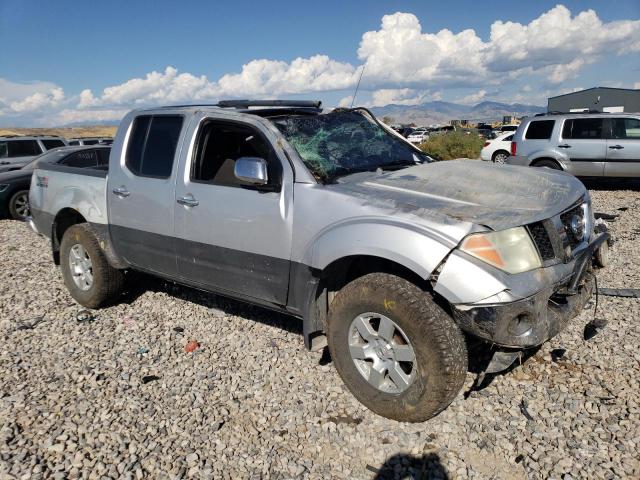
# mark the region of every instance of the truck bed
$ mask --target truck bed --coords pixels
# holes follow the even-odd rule
[[[108,167],[90,167],[84,168],[50,164],[43,164],[36,169],[32,176],[30,192],[30,207],[34,225],[39,233],[50,237],[56,214],[65,208],[72,208],[82,215],[89,223],[107,226],[106,189],[107,183]]]

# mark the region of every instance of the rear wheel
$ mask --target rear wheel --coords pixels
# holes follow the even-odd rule
[[[498,151],[493,154],[492,160],[495,164],[496,163],[504,164],[509,156],[509,155],[510,154],[505,151]]]
[[[467,369],[467,353],[464,339],[457,325],[429,294],[408,281],[389,274],[373,273],[354,280],[338,292],[330,308],[328,323],[328,339],[330,351],[337,370],[347,387],[357,399],[375,413],[399,421],[417,422],[426,420],[436,415],[451,403],[463,385]]]
[[[9,210],[10,214],[14,219],[24,221],[28,217],[30,212],[29,207],[29,190],[21,190],[15,193],[14,193],[9,202]]]
[[[123,272],[110,266],[98,243],[97,238],[88,224],[84,223],[71,226],[65,232],[62,239],[60,249],[60,264],[65,284],[71,295],[78,303],[88,308],[98,308],[113,300],[121,293],[124,281],[124,276]]]
[[[539,167],[552,169],[557,170],[562,170],[562,169],[558,163],[552,160],[543,159],[538,161],[534,164],[532,165],[535,167]]]

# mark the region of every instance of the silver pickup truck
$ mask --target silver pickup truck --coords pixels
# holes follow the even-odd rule
[[[509,366],[524,349],[535,348],[559,332],[584,306],[593,291],[592,258],[608,234],[595,235],[589,194],[575,177],[553,170],[491,165],[477,161],[436,162],[381,123],[366,108],[338,109],[324,114],[318,101],[223,101],[214,106],[181,106],[132,111],[122,120],[115,138],[107,169],[42,165],[33,174],[30,197],[33,230],[50,238],[54,257],[72,297],[83,306],[95,309],[115,300],[122,290],[125,269],[139,270],[182,284],[271,308],[302,319],[305,345],[314,350],[328,345],[335,367],[352,394],[375,413],[401,421],[423,421],[443,410],[461,390],[468,369],[467,337],[480,338],[493,354],[486,370],[493,373]]]

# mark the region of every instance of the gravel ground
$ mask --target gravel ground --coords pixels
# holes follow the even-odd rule
[[[377,417],[359,404],[342,384],[326,355],[304,351],[300,321],[233,301],[139,276],[120,305],[94,312],[95,319],[76,320],[80,309],[66,292],[58,270],[51,262],[48,242],[32,234],[26,225],[3,219],[0,224],[0,450],[0,478],[183,478],[409,478],[510,478],[639,478],[640,399],[640,299],[600,297],[597,317],[609,321],[602,331],[586,342],[583,336],[584,325],[593,319],[593,303],[568,328],[520,366],[496,378],[484,389],[466,396],[461,393],[447,410],[431,421],[420,424],[403,424]],[[592,191],[596,211],[619,214],[609,225],[615,239],[611,266],[599,272],[600,287],[640,287],[640,194],[638,190]],[[200,345],[192,354],[184,351],[190,340]],[[475,377],[469,372],[466,391]]]

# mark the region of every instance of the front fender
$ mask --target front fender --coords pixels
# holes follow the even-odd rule
[[[303,258],[303,263],[321,271],[335,261],[345,257],[360,255],[374,256],[390,260],[407,268],[426,280],[456,244],[456,241],[415,227],[411,225],[384,221],[378,218],[374,220],[366,219],[353,220],[330,227],[319,234],[306,249]]]

